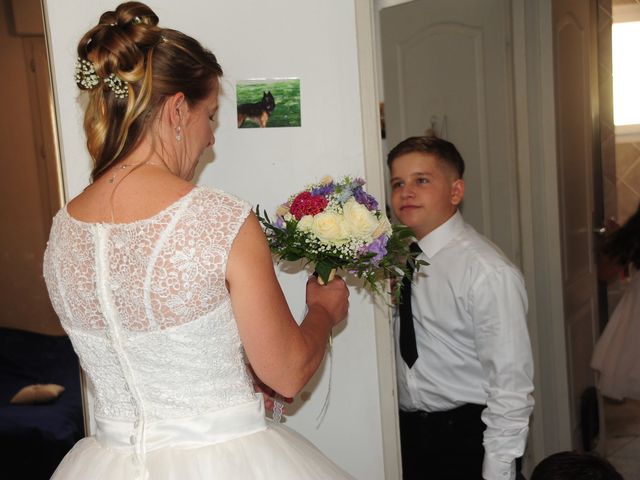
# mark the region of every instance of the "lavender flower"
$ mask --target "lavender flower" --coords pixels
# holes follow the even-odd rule
[[[377,200],[372,196],[366,192],[360,187],[354,189],[353,194],[355,199],[358,203],[363,205],[370,211],[374,211],[378,210],[379,206]]]
[[[283,218],[279,216],[278,215],[273,225],[279,229],[284,230],[286,226],[285,222]]]
[[[334,192],[335,188],[335,186],[333,182],[331,182],[331,183],[314,188],[311,191],[312,195],[317,196],[322,196],[326,197],[330,194]]]
[[[358,187],[360,187],[366,184],[366,181],[363,179],[359,177],[358,177],[351,181],[351,188],[355,190]]]
[[[387,249],[386,247],[388,240],[388,235],[382,235],[377,238],[370,244],[359,253],[363,254],[368,253],[373,253],[376,255],[370,259],[370,262],[377,267],[379,263],[384,257],[387,253]]]

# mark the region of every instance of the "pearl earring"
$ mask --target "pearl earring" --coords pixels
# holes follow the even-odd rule
[[[181,141],[182,138],[181,133],[181,128],[182,127],[178,126],[176,128],[176,139],[177,141]]]

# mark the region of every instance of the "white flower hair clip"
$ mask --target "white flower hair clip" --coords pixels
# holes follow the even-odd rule
[[[75,80],[77,85],[84,89],[90,90],[94,88],[98,85],[100,80],[91,62],[84,59],[78,58],[75,65]]]
[[[105,84],[111,89],[117,98],[123,99],[128,97],[128,83],[117,76],[113,72],[109,76],[104,79]]]
[[[75,67],[75,80],[77,85],[83,89],[90,90],[96,87],[100,82],[100,78],[97,74],[93,65],[89,60],[78,58]],[[113,72],[103,80],[107,86],[114,94],[116,98],[123,99],[128,97],[128,83],[117,76]]]

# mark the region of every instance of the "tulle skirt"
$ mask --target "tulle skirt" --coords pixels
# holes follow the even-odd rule
[[[349,475],[334,464],[306,439],[284,425],[263,419],[261,429],[252,433],[233,435],[231,439],[214,438],[211,444],[194,445],[192,439],[198,436],[202,437],[203,432],[190,432],[191,425],[202,430],[194,419],[171,425],[171,435],[160,436],[156,433],[150,432],[151,443],[142,463],[133,446],[125,447],[122,442],[112,442],[113,431],[108,432],[110,439],[105,443],[104,434],[80,440],[65,457],[53,475],[52,480],[132,480],[137,479],[160,480],[236,480],[275,480],[317,480],[352,479]]]
[[[592,368],[599,372],[598,387],[603,395],[615,399],[633,398],[640,399],[640,272],[637,271],[615,309],[605,329],[595,346],[591,364]]]

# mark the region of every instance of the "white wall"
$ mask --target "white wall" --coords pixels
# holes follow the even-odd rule
[[[149,4],[160,17],[160,25],[182,30],[198,39],[216,54],[225,71],[214,162],[205,166],[198,178],[199,184],[219,187],[271,211],[290,194],[327,173],[337,176],[344,174],[364,175],[365,167],[358,70],[358,56],[354,2],[342,0],[274,0],[267,3],[255,0],[183,0],[178,3],[167,0],[149,0]],[[319,427],[316,420],[329,387],[327,363],[305,391],[312,393],[287,420],[288,425],[304,434],[337,463],[359,479],[384,478],[381,424],[380,390],[392,395],[393,385],[380,386],[378,380],[373,306],[369,295],[352,287],[350,315],[346,327],[336,335],[333,348],[333,376],[330,387],[330,407]],[[88,183],[90,165],[82,129],[82,113],[73,76],[77,41],[97,20],[100,13],[117,5],[113,1],[45,0],[63,164],[63,173],[67,200],[79,193]],[[257,77],[299,77],[301,82],[302,128],[236,129],[235,122],[234,84],[236,80]],[[293,274],[279,271],[279,277],[293,312],[300,318],[303,313],[305,273]]]

